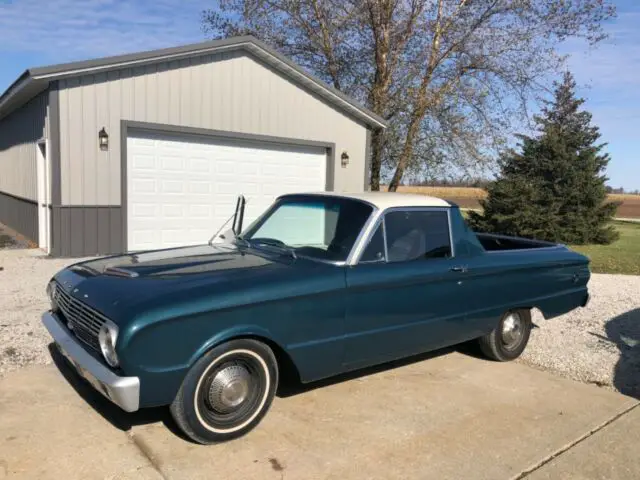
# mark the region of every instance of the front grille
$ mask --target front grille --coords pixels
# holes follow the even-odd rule
[[[67,324],[78,339],[97,351],[100,351],[98,336],[100,328],[107,320],[105,317],[64,291],[62,286],[57,284],[55,289],[54,300],[59,310],[65,318]]]

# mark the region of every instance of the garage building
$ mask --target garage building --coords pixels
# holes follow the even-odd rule
[[[295,191],[361,191],[368,187],[370,138],[373,130],[386,127],[384,120],[311,75],[255,38],[238,37],[193,45],[26,70],[0,98],[0,221],[27,237],[53,256],[83,256],[203,243],[232,215],[237,194],[243,193],[248,199],[246,221],[252,221],[279,195]]]

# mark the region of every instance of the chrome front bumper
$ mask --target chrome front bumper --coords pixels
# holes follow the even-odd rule
[[[120,377],[86,351],[82,343],[64,327],[56,315],[46,311],[42,316],[42,321],[61,352],[75,368],[79,374],[104,396],[127,412],[133,412],[139,410],[140,382],[138,377]]]

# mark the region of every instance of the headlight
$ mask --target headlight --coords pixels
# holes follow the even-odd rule
[[[117,367],[119,363],[115,348],[118,334],[118,327],[110,321],[106,321],[101,327],[99,333],[99,342],[102,354],[108,364],[112,367]]]
[[[57,307],[55,300],[56,289],[56,285],[55,281],[52,280],[47,284],[46,291],[50,301],[51,309],[51,310],[55,311]]]

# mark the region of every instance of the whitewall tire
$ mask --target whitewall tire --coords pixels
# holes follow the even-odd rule
[[[263,343],[252,339],[238,339],[219,345],[211,350],[195,363],[186,376],[176,397],[170,407],[173,417],[180,428],[188,437],[199,443],[206,444],[224,441],[236,438],[248,432],[258,424],[267,412],[274,398],[278,382],[278,371],[276,359],[271,349]]]

